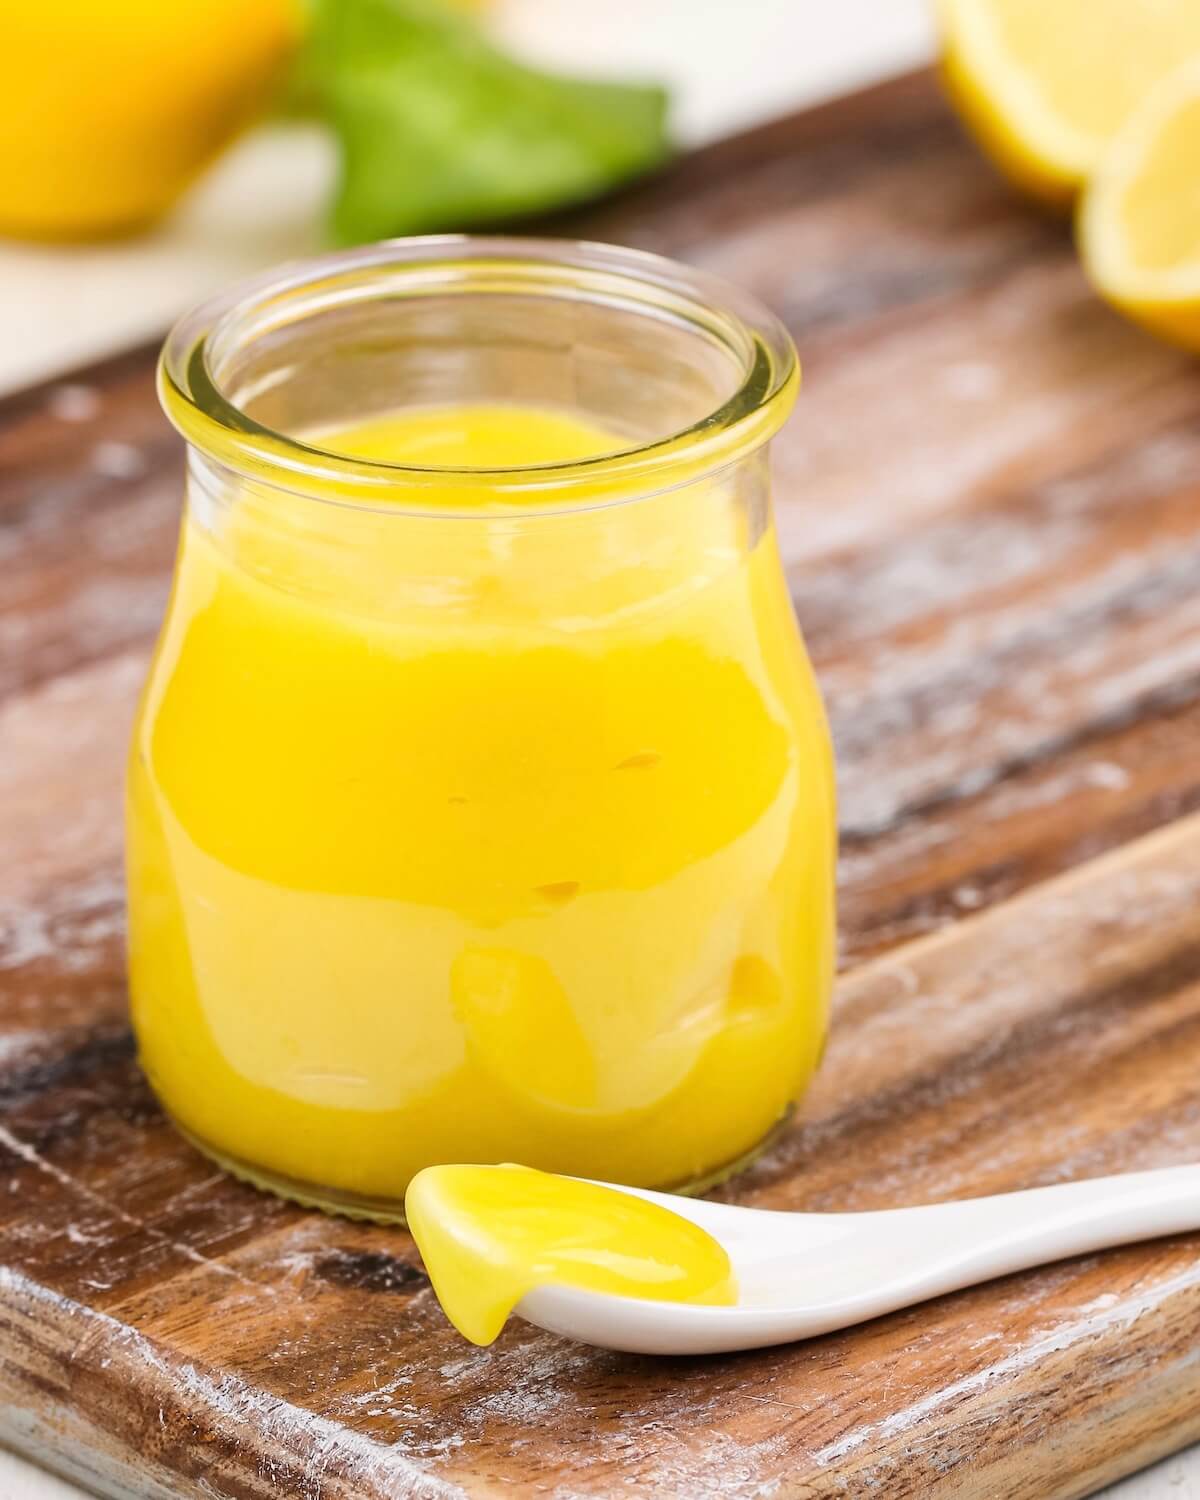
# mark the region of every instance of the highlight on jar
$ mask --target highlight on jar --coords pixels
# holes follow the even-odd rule
[[[771,515],[767,448],[795,402],[799,369],[786,331],[755,299],[705,274],[638,251],[557,241],[449,237],[390,242],[291,267],[200,307],[173,330],[161,361],[161,399],[188,444],[187,492],[173,593],[132,738],[127,796],[130,981],[140,1060],[167,1112],[198,1149],[257,1186],[327,1210],[400,1222],[407,1185],[421,1169],[457,1163],[504,1163],[641,1188],[693,1193],[751,1160],[804,1092],[822,1054],[834,960],[835,777],[825,715],[787,593]]]

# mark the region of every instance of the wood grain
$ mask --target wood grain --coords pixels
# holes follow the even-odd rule
[[[799,1120],[767,1157],[725,1191],[738,1201],[806,1208],[870,1208],[1187,1160],[1200,1153],[1200,928],[1200,592],[1200,373],[1097,305],[1078,274],[1064,230],[1011,197],[962,140],[928,78],[916,75],[715,146],[625,198],[554,226],[681,255],[755,288],[789,320],[806,363],[806,392],[777,449],[781,537],[798,610],[829,700],[842,771],[844,959],[831,1054]],[[258,1196],[208,1168],[166,1127],[137,1070],[125,1017],[119,801],[124,738],[165,593],[178,513],[180,452],[153,400],[153,352],[144,349],[0,403],[0,1123],[0,1435],[106,1495],[376,1497],[420,1495],[1077,1497],[1200,1434],[1200,1239],[1186,1237],[1067,1263],[945,1299],[845,1334],[750,1357],[644,1361],[575,1347],[517,1324],[489,1351],[470,1351],[445,1327],[405,1234],[319,1219]]]

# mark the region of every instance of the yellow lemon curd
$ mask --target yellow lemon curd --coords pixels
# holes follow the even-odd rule
[[[229,477],[211,505],[194,507],[183,527],[173,597],[134,733],[128,792],[131,992],[142,1063],[168,1111],[199,1144],[237,1171],[308,1202],[385,1216],[396,1212],[413,1173],[436,1162],[520,1160],[545,1169],[647,1186],[678,1186],[711,1177],[755,1148],[803,1088],[821,1053],[833,962],[833,765],[819,696],[792,616],[772,529],[717,476],[624,504],[565,509],[551,487],[536,492],[544,516],[492,523],[480,491],[447,475],[428,516],[340,505]],[[550,410],[489,406],[416,409],[320,440],[342,452],[450,469],[570,461],[621,446],[612,435]]]
[[[477,1346],[492,1344],[523,1295],[540,1285],[565,1285],[607,1294],[665,1301],[731,1306],[736,1300],[736,1284],[727,1252],[707,1231],[665,1208],[594,1183],[577,1181],[508,1164],[497,1166],[452,1165],[427,1168],[414,1177],[406,1196],[407,1218],[437,1296],[451,1324]]]

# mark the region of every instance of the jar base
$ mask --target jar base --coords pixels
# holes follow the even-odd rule
[[[263,1192],[305,1208],[315,1209],[329,1216],[401,1227],[407,1226],[402,1199],[359,1195],[293,1178],[245,1161],[209,1144],[172,1118],[171,1123],[181,1136],[200,1153],[235,1178]],[[722,1184],[752,1164],[774,1143],[789,1121],[792,1110],[791,1106],[772,1128],[749,1150],[719,1167],[681,1184],[655,1189],[666,1193],[687,1197],[699,1195]]]

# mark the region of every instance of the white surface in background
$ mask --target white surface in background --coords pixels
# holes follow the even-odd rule
[[[1193,1448],[1186,1451],[1111,1487],[1103,1493],[1102,1500],[1200,1500],[1200,1449]]]
[[[681,0],[509,0],[498,9],[499,32],[517,51],[563,70],[639,75],[671,85],[673,120],[679,138],[692,143],[731,132],[808,102],[929,60],[935,47],[930,5],[921,0]]]
[[[194,301],[249,273],[319,248],[321,211],[335,176],[334,155],[318,130],[283,127],[260,131],[231,151],[192,193],[168,223],[141,239],[98,247],[31,247],[0,243],[0,390],[9,389],[160,333]],[[686,144],[701,141],[924,60],[934,39],[924,0],[699,0],[496,0],[496,28],[514,49],[572,71],[640,75],[661,80],[672,86],[677,137]]]
[[[84,1493],[72,1485],[56,1478],[12,1455],[0,1450],[0,1495],[5,1500],[79,1500]]]
[[[334,175],[333,158],[323,139],[309,130],[271,130],[251,137],[230,153],[163,228],[140,240],[97,248],[30,248],[0,244],[0,389],[11,388],[157,333],[192,302],[237,277],[319,246],[318,214]],[[500,0],[499,28],[513,46],[548,62],[581,70],[643,73],[673,87],[677,133],[684,142],[699,142],[920,62],[930,55],[934,38],[924,0],[652,0]],[[1200,1500],[1200,1454],[1190,1451],[1108,1491],[1104,1500]],[[0,1450],[1,1500],[77,1500],[82,1492]]]

